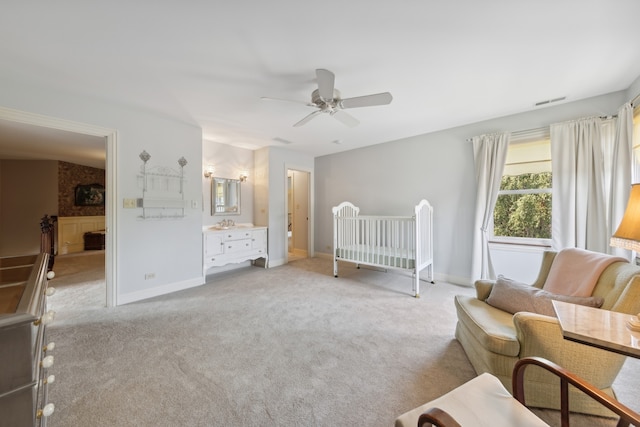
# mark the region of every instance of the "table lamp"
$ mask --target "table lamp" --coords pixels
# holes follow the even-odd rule
[[[640,184],[633,184],[631,190],[625,212],[621,221],[617,229],[611,238],[610,243],[611,246],[627,249],[636,252],[636,256],[635,261],[636,265],[640,265],[637,253],[640,252]],[[627,321],[628,328],[637,333],[640,332],[640,312],[635,319]]]
[[[640,252],[640,184],[633,184],[630,193],[626,209],[622,219],[617,229],[611,238],[610,243],[611,246],[622,248],[636,252]],[[639,265],[639,260],[636,254],[636,264]]]

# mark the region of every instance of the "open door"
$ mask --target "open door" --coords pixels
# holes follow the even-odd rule
[[[289,169],[287,172],[287,237],[288,246],[287,257],[288,261],[309,257],[309,221],[310,199],[310,172]]]

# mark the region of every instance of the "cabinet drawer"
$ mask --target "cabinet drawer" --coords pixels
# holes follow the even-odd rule
[[[252,243],[250,239],[244,239],[241,240],[228,241],[224,243],[224,254],[228,254],[246,251],[251,249]]]
[[[234,230],[232,231],[226,231],[223,236],[224,241],[231,241],[245,239],[250,238],[253,232],[249,231]]]

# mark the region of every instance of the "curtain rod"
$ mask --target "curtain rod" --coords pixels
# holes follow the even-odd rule
[[[512,137],[513,136],[520,136],[525,135],[531,133],[536,133],[541,132],[539,133],[547,132],[548,134],[548,127],[543,127],[539,128],[535,128],[524,130],[522,130],[511,132]],[[474,137],[471,137],[466,139],[467,142],[471,142],[473,138]],[[501,133],[499,132],[493,132],[496,133]]]
[[[549,133],[550,125],[544,127],[515,131],[511,132],[511,136],[520,137],[524,136],[528,134],[540,133],[544,135]],[[598,116],[601,120],[606,120],[616,118],[619,116],[616,114],[612,114],[614,115]],[[471,137],[466,139],[467,142],[471,142],[473,138]],[[636,98],[640,99],[640,94]],[[498,133],[497,131],[493,133]]]

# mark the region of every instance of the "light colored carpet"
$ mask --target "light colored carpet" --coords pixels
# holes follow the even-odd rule
[[[333,278],[331,262],[320,259],[303,259],[273,269],[251,267],[209,279],[207,284],[196,288],[112,309],[104,308],[104,253],[92,253],[57,257],[53,284],[59,291],[49,300],[58,317],[48,330],[50,340],[56,341],[54,374],[58,377],[50,389],[50,400],[56,404],[56,411],[49,421],[49,427],[148,426],[392,426],[396,416],[438,396],[476,376],[453,333],[456,319],[452,296],[473,290],[444,283],[422,283],[422,299],[411,298],[411,276],[374,271],[341,264],[339,279]],[[617,391],[620,399],[640,403],[635,389],[640,382],[636,364],[626,365]],[[613,426],[612,420],[578,415],[573,426]],[[557,411],[535,411],[553,425],[559,425]]]

